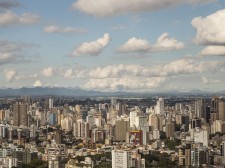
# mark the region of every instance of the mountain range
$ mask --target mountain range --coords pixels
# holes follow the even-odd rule
[[[133,97],[140,96],[149,96],[158,95],[158,96],[162,95],[166,96],[179,95],[225,95],[225,91],[217,92],[204,91],[198,90],[193,90],[188,92],[184,92],[173,90],[175,91],[159,92],[147,92],[143,93],[139,92],[126,92],[122,91],[110,92],[104,92],[89,90],[83,90],[79,88],[74,88],[54,87],[37,87],[33,88],[23,87],[24,88],[20,88],[14,89],[10,88],[4,89],[0,89],[0,97],[11,96],[22,96],[26,95],[33,96],[66,96],[81,97],[85,97],[106,96],[135,96]]]

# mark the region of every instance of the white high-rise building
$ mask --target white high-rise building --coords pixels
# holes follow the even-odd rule
[[[130,127],[135,127],[136,126],[136,122],[138,114],[137,111],[131,111],[130,114]]]
[[[128,168],[132,167],[132,164],[131,151],[119,150],[112,150],[112,168]]]
[[[195,128],[193,134],[194,142],[197,143],[201,143],[204,145],[202,146],[208,147],[208,142],[209,136],[208,131],[197,128]]]
[[[62,129],[68,131],[72,129],[73,125],[73,121],[71,117],[67,117],[61,120],[61,125]]]
[[[165,114],[164,103],[164,98],[159,98],[155,107],[155,113],[158,114]]]
[[[53,98],[49,98],[49,109],[52,109],[53,107]]]

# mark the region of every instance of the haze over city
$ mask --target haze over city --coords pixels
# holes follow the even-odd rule
[[[125,0],[121,1],[105,0],[70,0],[64,1],[56,0],[40,1],[12,0],[6,1],[0,0],[0,66],[1,72],[0,79],[2,88],[39,87],[79,87],[86,90],[107,91],[124,91],[149,92],[158,90],[165,91],[175,90],[188,91],[195,89],[207,91],[219,91],[224,90],[225,52],[225,3],[221,0],[185,0],[181,1],[173,0],[158,1],[154,0]]]

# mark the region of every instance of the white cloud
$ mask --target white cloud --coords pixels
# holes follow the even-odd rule
[[[137,78],[129,77],[124,77],[120,78],[114,78],[96,79],[90,79],[84,86],[84,88],[89,89],[105,91],[115,91],[119,90],[140,91],[149,90],[157,88],[163,84],[166,80],[166,78],[164,77],[159,77],[145,78],[135,77]]]
[[[201,56],[225,56],[225,46],[208,46],[203,49],[201,51],[199,54]]]
[[[168,33],[163,33],[163,34],[159,36],[156,42],[156,43],[151,46],[150,42],[149,42],[145,39],[136,38],[134,37],[130,38],[127,42],[120,47],[119,46],[118,51],[122,53],[131,52],[156,52],[165,51],[178,50],[184,48],[184,44],[173,38],[170,38]]]
[[[25,25],[37,23],[39,20],[39,16],[27,13],[24,13],[20,16],[10,11],[6,11],[8,12],[2,13],[0,15],[0,26],[5,27],[3,26],[18,25]]]
[[[48,68],[44,68],[41,72],[42,75],[46,77],[50,77],[54,75],[54,68],[52,67],[46,67]]]
[[[165,0],[161,1],[157,0],[121,0],[92,0],[78,0],[73,3],[72,7],[73,9],[77,9],[85,13],[98,17],[103,17],[117,15],[127,13],[132,13],[136,12],[136,13],[149,11],[149,12],[167,8],[179,5],[186,4],[194,4],[212,2],[217,1],[215,0]]]
[[[200,44],[213,45],[225,45],[225,28],[224,30],[225,24],[225,9],[217,11],[217,12],[207,16],[205,18],[201,17],[197,17],[192,20],[192,24],[195,29],[196,27],[197,32],[196,36],[195,41]]]
[[[134,37],[132,38],[131,38],[124,44],[120,47],[119,47],[118,51],[121,52],[145,52],[149,51],[151,47],[150,43],[146,40],[144,39],[139,39]]]
[[[168,33],[163,33],[157,40],[157,42],[153,45],[153,49],[151,50],[156,51],[163,51],[178,50],[184,48],[184,44],[183,43],[176,40],[177,39],[171,38],[169,37]]]
[[[39,87],[43,86],[42,82],[40,80],[36,80],[33,84],[34,87]]]
[[[209,79],[206,77],[202,76],[201,78],[203,83],[206,84],[218,84],[222,82],[221,80]]]
[[[12,82],[15,78],[17,74],[18,73],[14,70],[4,70],[5,77],[7,81],[8,82]]]
[[[72,69],[69,69],[65,71],[64,76],[66,78],[70,78],[70,79],[74,78],[74,73]]]
[[[87,32],[87,30],[83,28],[79,28],[67,27],[62,27],[54,25],[50,25],[44,28],[44,30],[45,33],[71,33],[82,34]]]
[[[100,38],[95,41],[87,42],[83,43],[79,46],[73,51],[72,56],[85,56],[83,55],[95,56],[99,55],[101,51],[102,51],[104,47],[106,47],[109,42],[110,42],[111,38],[109,35],[110,34],[105,33],[107,34],[102,35],[104,36]]]
[[[174,76],[184,74],[190,74],[201,73],[210,71],[210,72],[218,70],[222,68],[225,64],[225,62],[217,61],[198,61],[197,59],[191,58],[184,58],[182,59],[176,60],[171,62],[167,64],[164,64],[152,66],[145,66],[136,64],[124,65],[126,64],[115,65],[111,65],[103,67],[99,67],[88,70],[82,70],[77,72],[76,75],[79,78],[94,78],[98,79],[111,78],[120,78],[125,76],[136,77],[157,77],[170,76]]]

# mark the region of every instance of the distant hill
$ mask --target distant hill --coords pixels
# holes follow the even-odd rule
[[[62,96],[83,97],[90,97],[103,96],[101,97],[108,96],[127,96],[138,97],[159,96],[169,96],[190,95],[225,95],[225,91],[217,92],[209,92],[198,90],[194,90],[187,92],[182,92],[174,90],[173,91],[165,92],[154,92],[138,93],[115,91],[117,92],[104,92],[88,90],[83,90],[79,88],[73,88],[53,87],[38,87],[32,88],[22,87],[24,88],[14,89],[10,88],[6,89],[0,89],[0,97],[11,96],[22,96],[26,95],[33,96]]]
[[[79,88],[70,88],[52,87],[53,88],[47,87],[40,87],[30,88],[22,87],[24,88],[14,89],[10,88],[6,89],[0,89],[0,97],[3,96],[21,96],[25,95],[36,96],[75,96],[79,97],[96,96],[119,96],[132,95],[132,93],[126,92],[107,92],[91,91],[83,90]]]

